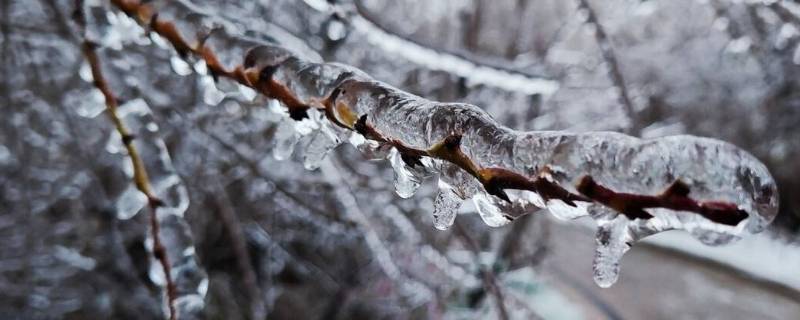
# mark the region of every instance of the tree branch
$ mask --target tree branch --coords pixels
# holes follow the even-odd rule
[[[522,139],[548,139],[548,133],[528,133],[524,135],[499,126],[475,106],[431,102],[390,87],[372,79],[356,69],[340,65],[302,61],[289,50],[276,45],[237,38],[224,32],[215,32],[212,36],[227,40],[230,46],[247,46],[242,65],[222,66],[215,50],[226,50],[226,46],[213,48],[205,44],[209,36],[199,36],[196,43],[191,43],[178,32],[174,22],[161,19],[150,4],[132,0],[112,0],[113,4],[172,43],[180,55],[191,54],[204,60],[213,75],[228,78],[283,103],[294,120],[306,117],[309,109],[319,109],[331,123],[340,128],[358,132],[370,139],[396,147],[408,166],[420,165],[420,157],[429,157],[454,164],[476,178],[488,193],[506,201],[511,201],[505,190],[525,190],[537,193],[546,201],[550,199],[560,200],[576,208],[576,202],[593,202],[610,207],[632,219],[646,219],[652,215],[641,213],[645,208],[661,208],[692,211],[712,221],[728,225],[736,225],[746,217],[736,203],[720,201],[697,202],[685,197],[653,197],[649,195],[599,192],[610,196],[604,198],[595,193],[574,194],[562,185],[573,176],[581,181],[594,181],[594,171],[584,169],[556,179],[548,163],[539,163],[534,178],[518,173],[519,167],[515,169],[494,164],[482,165],[486,160],[476,161],[476,150],[502,146],[502,142],[494,139],[506,139],[511,142]],[[692,138],[682,146],[694,146],[729,152],[741,162],[740,167],[727,171],[716,170],[708,174],[735,176],[743,170],[749,173],[749,178],[738,182],[754,184],[737,190],[751,190],[753,203],[746,204],[750,208],[766,209],[759,218],[769,220],[776,201],[774,182],[761,164],[743,151],[709,139]],[[387,126],[368,119],[383,119],[393,112],[418,117],[416,112],[429,113],[427,123],[448,130],[413,132],[415,126],[420,127],[427,122],[409,123],[404,126]],[[641,141],[625,136],[600,133],[601,137],[633,152],[642,147],[673,145],[674,140]],[[559,143],[549,148],[568,148],[571,153],[596,152],[577,138],[592,141],[589,137],[564,134]],[[300,90],[312,90],[299,80],[286,79],[299,72],[314,79],[319,96],[302,98]],[[635,200],[639,202],[625,208],[610,200]],[[691,156],[676,151],[677,161],[694,162]],[[613,55],[609,55],[612,67],[620,75]],[[672,173],[668,176],[690,174],[694,171]],[[672,178],[663,185],[676,184],[678,179]],[[578,189],[585,189],[592,184],[580,184]],[[718,188],[737,188],[737,186],[719,185]],[[178,0],[167,5],[183,6]],[[466,137],[469,142],[466,149],[462,138]],[[607,41],[605,32],[599,31],[601,37]],[[338,73],[340,77],[330,77],[331,72]],[[589,20],[597,21],[592,12]]]
[[[94,85],[104,96],[106,107],[106,113],[119,134],[128,154],[133,166],[133,183],[140,192],[146,196],[150,214],[150,225],[153,242],[153,254],[161,265],[165,278],[166,295],[170,320],[176,320],[176,315],[175,301],[177,296],[176,287],[172,279],[170,262],[160,236],[160,226],[157,216],[157,209],[163,205],[163,201],[154,194],[142,159],[133,143],[135,137],[122,121],[117,112],[118,102],[103,74],[99,57],[96,51],[96,44],[87,38],[85,32],[86,23],[82,1],[78,0],[75,13],[75,18],[84,35],[82,47],[83,53],[91,69]]]
[[[145,195],[150,214],[150,232],[153,238],[153,255],[159,263],[164,273],[166,292],[167,305],[169,309],[169,320],[176,320],[175,300],[177,296],[175,284],[172,279],[171,267],[166,249],[161,241],[160,231],[161,227],[158,222],[158,208],[164,204],[153,191],[142,159],[133,143],[135,137],[125,125],[117,113],[118,102],[103,74],[98,54],[96,49],[97,45],[86,37],[85,31],[86,25],[82,0],[77,0],[75,11],[75,19],[83,35],[83,53],[91,69],[94,86],[104,95],[106,107],[106,114],[121,138],[133,166],[133,183],[140,192]]]

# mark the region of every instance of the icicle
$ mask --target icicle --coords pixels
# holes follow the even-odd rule
[[[225,97],[225,93],[219,90],[216,85],[212,76],[201,76],[200,79],[200,85],[202,89],[203,93],[203,100],[207,105],[215,106],[219,104]]]
[[[594,280],[599,287],[607,288],[614,284],[618,278],[620,267],[620,261],[624,253],[630,249],[632,240],[628,228],[628,219],[622,216],[618,216],[612,220],[598,220],[599,225],[596,236],[596,242],[597,246],[593,263]]]
[[[395,149],[391,150],[390,161],[394,171],[394,184],[396,193],[403,198],[408,198],[414,195],[420,186],[421,182],[420,177],[411,173],[408,169],[399,152]]]
[[[117,218],[121,220],[127,220],[135,216],[147,203],[147,197],[132,184],[116,199],[115,203]]]
[[[205,292],[200,292],[207,280],[205,272],[200,266],[194,251],[194,246],[190,227],[183,217],[189,205],[188,193],[173,165],[165,143],[160,137],[151,109],[143,99],[134,99],[119,107],[118,114],[123,122],[135,136],[133,142],[146,168],[152,190],[162,204],[155,209],[156,217],[160,227],[159,237],[171,264],[171,277],[177,290],[176,305],[180,319],[199,319],[203,312]],[[127,219],[131,218],[147,204],[147,198],[132,185],[117,199],[118,219]],[[166,282],[163,267],[158,259],[152,259],[148,273],[152,281],[164,289]],[[128,155],[118,152],[124,171],[132,171]],[[145,244],[149,251],[153,252],[154,240],[150,229]],[[121,140],[118,133],[112,139]],[[125,150],[120,144],[116,149]],[[132,172],[126,172],[127,176],[132,176]]]
[[[277,160],[285,160],[291,156],[298,140],[298,135],[296,130],[294,121],[290,119],[285,119],[279,123],[273,137],[275,144],[273,150],[273,157]]]
[[[91,69],[91,67],[87,61],[83,61],[81,65],[79,71],[79,75],[82,80],[88,83],[92,83],[94,80]]]
[[[319,168],[321,162],[327,154],[329,152],[341,143],[341,141],[337,135],[327,126],[322,126],[311,139],[305,149],[304,158],[304,167],[308,170],[313,170]]]
[[[187,76],[193,73],[192,66],[183,59],[176,54],[170,57],[170,64],[174,72],[180,76]]]
[[[499,227],[508,224],[511,220],[507,218],[495,202],[495,200],[489,195],[483,192],[478,192],[472,198],[479,214],[485,224],[491,227]]]
[[[257,92],[251,88],[247,86],[239,84],[238,87],[239,92],[245,100],[249,101],[253,101],[256,97],[257,96]]]
[[[102,113],[105,109],[105,98],[99,90],[92,90],[85,94],[70,94],[65,99],[67,104],[74,104],[76,113],[82,117],[93,118]]]
[[[440,230],[447,230],[454,222],[459,208],[463,200],[455,193],[451,186],[439,179],[439,190],[434,201],[434,209],[433,213],[434,227]]]

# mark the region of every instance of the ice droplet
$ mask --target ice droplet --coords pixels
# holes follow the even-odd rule
[[[115,205],[118,219],[123,220],[127,220],[135,216],[147,203],[147,197],[132,185],[130,185],[120,196],[116,201]]]
[[[192,66],[193,70],[199,75],[203,76],[208,75],[208,66],[204,59],[203,61],[201,58],[201,60],[197,60]]]
[[[495,204],[493,199],[488,195],[482,192],[479,192],[474,195],[472,199],[480,216],[486,225],[493,227],[499,227],[508,224],[511,220],[507,219],[499,207]]]
[[[390,145],[381,143],[373,140],[368,140],[360,134],[354,131],[349,137],[348,142],[358,150],[359,150],[366,159],[373,160],[380,160],[388,158],[393,149]]]
[[[328,152],[340,144],[340,140],[330,128],[326,126],[322,126],[317,132],[305,148],[304,159],[304,167],[308,170],[313,170],[319,168],[321,161],[324,159]]]
[[[596,244],[597,246],[593,263],[594,279],[598,286],[603,288],[607,288],[614,284],[618,278],[620,267],[620,261],[622,257],[630,248],[632,239],[628,229],[628,221],[625,217],[620,215],[612,220],[598,220],[598,228],[596,236]]]
[[[390,162],[394,170],[394,184],[396,193],[403,198],[408,198],[414,195],[420,186],[422,180],[417,176],[413,175],[408,169],[400,154],[396,149],[392,149],[390,157]]]
[[[440,180],[439,183],[439,190],[434,201],[434,209],[433,213],[434,227],[440,230],[446,230],[453,224],[462,201],[462,199],[456,195],[452,187]]]
[[[275,132],[274,137],[275,145],[273,151],[273,157],[277,160],[284,160],[290,157],[293,152],[298,139],[294,121],[286,119],[280,122]]]
[[[184,60],[177,55],[173,55],[170,59],[170,64],[174,72],[180,76],[187,76],[191,74],[193,70],[189,64]]]
[[[341,22],[337,20],[331,20],[327,25],[326,35],[329,40],[333,41],[337,41],[343,39],[347,34],[347,27]]]
[[[225,93],[219,90],[216,85],[212,76],[203,76],[200,81],[203,92],[203,101],[207,104],[213,106],[217,106],[225,97]]]
[[[98,90],[92,90],[85,99],[79,102],[76,111],[77,114],[83,117],[89,118],[93,118],[99,115],[105,108],[105,100],[103,94]]]
[[[182,296],[175,300],[176,309],[179,310],[179,319],[204,319],[203,312],[204,314],[205,303],[203,297],[194,293],[189,295]]]
[[[80,78],[86,82],[91,83],[94,81],[92,73],[91,68],[88,62],[84,61],[81,65],[80,69],[79,70],[79,74]]]
[[[251,88],[247,86],[242,85],[238,85],[238,88],[240,93],[245,99],[249,101],[253,101],[256,97],[257,96],[257,92]]]

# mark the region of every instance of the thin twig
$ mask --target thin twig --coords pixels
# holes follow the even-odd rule
[[[255,320],[264,318],[266,314],[266,308],[261,295],[261,291],[257,285],[257,277],[252,265],[252,259],[247,248],[247,243],[238,217],[234,210],[223,186],[217,181],[215,181],[209,194],[216,205],[217,209],[216,211],[225,229],[231,243],[241,276],[242,283],[248,295],[251,314],[251,319]]]
[[[103,74],[99,57],[96,50],[97,45],[86,37],[85,31],[86,21],[84,14],[82,1],[78,0],[75,15],[76,20],[84,36],[82,46],[83,52],[90,67],[93,79],[93,84],[104,96],[106,108],[106,113],[120,136],[132,163],[134,184],[139,191],[146,196],[150,214],[150,225],[153,242],[153,254],[160,264],[163,270],[165,279],[166,295],[170,320],[175,320],[177,316],[175,306],[176,294],[176,288],[171,275],[171,266],[164,246],[160,237],[160,226],[157,215],[157,209],[164,204],[153,192],[144,163],[133,143],[134,137],[117,113],[118,102]]]
[[[595,29],[594,35],[603,58],[609,69],[611,79],[614,85],[619,91],[619,101],[622,105],[631,123],[627,131],[633,135],[639,135],[641,130],[637,120],[637,113],[634,108],[623,76],[618,63],[617,57],[603,25],[599,23],[596,13],[590,5],[587,0],[578,0],[578,9],[586,10],[587,16],[587,23],[594,25]]]
[[[493,270],[482,266],[481,261],[475,261],[479,268],[480,275],[483,280],[485,289],[494,297],[499,313],[500,320],[508,320],[509,318],[508,312],[505,305],[502,291],[497,281],[497,277]],[[476,260],[480,259],[480,248],[477,242],[463,226],[461,223],[457,222],[455,224],[457,235],[462,238],[467,246],[473,253],[475,256]]]

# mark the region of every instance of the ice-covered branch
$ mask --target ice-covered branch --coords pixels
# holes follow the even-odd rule
[[[104,95],[107,114],[119,135],[132,163],[133,171],[133,181],[137,189],[146,196],[150,214],[150,225],[153,242],[153,254],[159,262],[163,270],[165,282],[167,302],[170,320],[176,320],[176,312],[175,301],[177,297],[176,288],[171,275],[171,265],[160,236],[160,225],[157,216],[157,209],[163,205],[163,201],[156,196],[152,189],[144,163],[133,143],[135,137],[123,122],[117,111],[118,107],[117,99],[111,90],[102,72],[98,55],[95,50],[96,44],[84,38],[83,51],[90,67],[94,85]],[[78,23],[84,26],[83,8],[79,7],[76,10]]]
[[[96,34],[90,31],[96,31],[97,24],[88,25],[82,1],[77,1],[75,18],[83,36],[82,49],[87,62],[85,72],[81,71],[81,77],[95,86],[104,98],[105,110],[115,129],[106,148],[109,152],[126,155],[132,165],[125,167],[126,174],[133,180],[133,186],[128,187],[116,201],[117,217],[122,220],[131,218],[146,206],[149,212],[149,232],[144,245],[156,259],[150,261],[149,279],[164,291],[164,312],[172,319],[199,319],[203,311],[208,282],[205,272],[199,265],[195,253],[191,231],[183,216],[188,206],[188,195],[173,166],[165,144],[158,134],[158,125],[153,121],[149,106],[141,99],[135,99],[121,105],[112,89],[116,73],[110,73],[111,77],[103,73],[103,65],[108,66],[100,58],[101,42],[94,42]]]
[[[775,183],[764,165],[743,150],[721,141],[690,136],[676,136],[646,140],[610,132],[571,133],[567,132],[519,132],[499,125],[483,110],[470,104],[434,102],[408,93],[371,78],[360,70],[340,64],[320,62],[315,53],[295,51],[282,44],[245,37],[223,20],[207,14],[182,1],[152,1],[143,4],[136,0],[111,0],[116,6],[169,41],[182,56],[204,59],[210,72],[220,81],[236,81],[245,91],[254,90],[281,103],[288,114],[275,135],[277,158],[287,158],[300,136],[305,136],[305,167],[311,169],[317,168],[325,154],[344,141],[348,141],[372,159],[390,159],[395,172],[395,185],[400,196],[410,197],[424,178],[438,174],[440,191],[434,202],[434,222],[437,229],[449,228],[463,199],[472,199],[480,215],[488,225],[499,226],[535,208],[546,208],[559,218],[568,219],[590,216],[599,224],[595,265],[595,278],[600,285],[607,286],[616,281],[619,259],[632,243],[645,236],[671,229],[685,230],[709,244],[721,244],[736,239],[744,231],[759,232],[776,214],[778,197]]]
[[[359,1],[352,1],[351,7],[322,0],[303,0],[306,4],[318,11],[334,15],[339,19],[347,21],[355,31],[362,33],[371,44],[392,55],[399,56],[426,69],[444,71],[464,78],[469,85],[483,85],[511,92],[518,92],[531,95],[536,94],[547,96],[552,95],[559,87],[559,82],[544,76],[524,72],[501,66],[510,61],[488,61],[484,58],[475,57],[466,52],[449,52],[445,50],[431,48],[383,28],[377,21]]]

